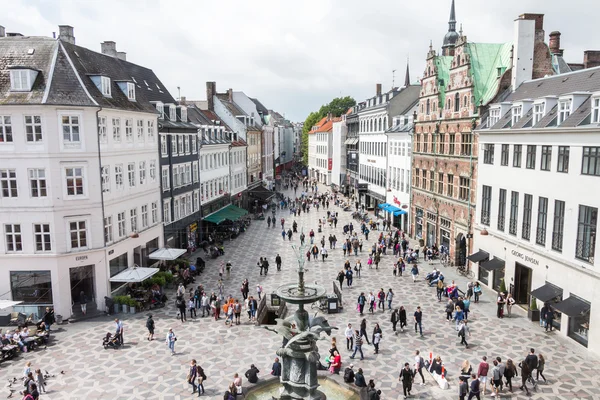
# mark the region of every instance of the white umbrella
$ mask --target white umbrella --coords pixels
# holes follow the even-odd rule
[[[160,268],[149,268],[137,267],[133,266],[135,267],[130,267],[114,276],[109,279],[112,282],[132,283],[136,283],[141,282],[159,272]]]
[[[0,309],[4,309],[12,307],[23,303],[23,301],[4,300],[0,299]]]
[[[186,249],[166,248],[162,248],[155,251],[149,255],[149,258],[155,260],[174,260],[186,252]]]

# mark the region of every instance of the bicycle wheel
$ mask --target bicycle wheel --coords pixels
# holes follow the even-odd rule
[[[472,279],[476,276],[475,275],[473,271],[469,269],[469,270],[466,271],[465,276],[466,276],[470,279]]]

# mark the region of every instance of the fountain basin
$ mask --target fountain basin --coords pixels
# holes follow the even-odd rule
[[[276,290],[276,294],[287,303],[294,304],[310,304],[326,296],[327,290],[320,286],[308,285],[304,288],[304,292],[300,293],[297,284],[289,284],[278,287]]]
[[[357,388],[355,389],[348,385],[343,386],[337,383],[335,380],[325,376],[320,375],[318,379],[319,387],[319,391],[324,395],[327,400],[360,400],[360,395]],[[267,400],[278,399],[282,388],[278,378],[272,378],[256,385],[248,390],[245,395],[245,400]]]

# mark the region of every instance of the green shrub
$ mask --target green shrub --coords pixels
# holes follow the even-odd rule
[[[537,311],[538,309],[537,302],[535,297],[532,297],[530,308],[531,311]]]
[[[501,279],[500,288],[500,292],[503,293],[507,293],[506,289],[505,280],[503,279]]]

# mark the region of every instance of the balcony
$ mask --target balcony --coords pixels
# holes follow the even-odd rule
[[[482,211],[481,220],[481,222],[483,225],[490,226],[490,217],[489,212],[485,211]]]
[[[518,224],[516,219],[511,219],[509,222],[509,234],[514,235],[516,236],[517,234]]]
[[[505,217],[503,216],[499,216],[498,218],[498,222],[497,226],[498,230],[504,232],[505,228]]]
[[[541,228],[537,228],[536,233],[536,244],[538,244],[544,246],[545,246],[546,238],[546,229]]]
[[[594,263],[595,243],[595,239],[589,240],[576,240],[576,251],[575,258],[588,262],[593,265]]]
[[[522,226],[522,238],[526,240],[530,240],[531,223],[526,223],[524,222]]]
[[[563,239],[563,235],[561,231],[557,233],[555,231],[552,235],[552,249],[557,251],[562,252]]]

